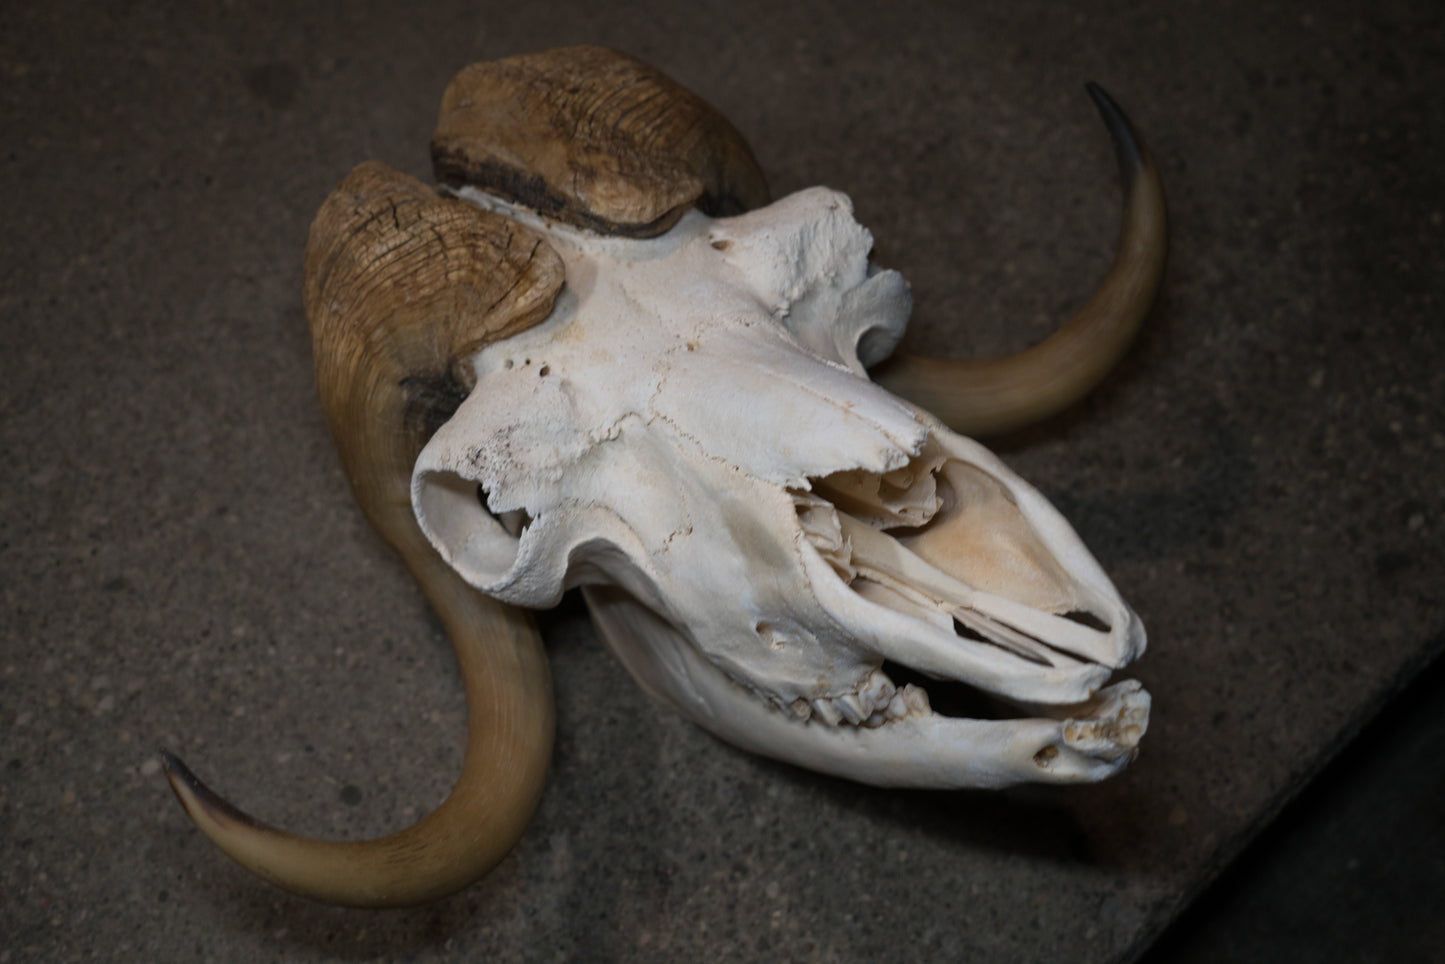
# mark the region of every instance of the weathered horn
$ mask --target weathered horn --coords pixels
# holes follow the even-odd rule
[[[450,187],[470,186],[529,207],[545,216],[607,234],[646,238],[666,231],[693,205],[714,217],[738,214],[769,203],[765,178],[741,134],[713,107],[654,68],[630,56],[604,48],[578,46],[472,65],[460,71],[446,90],[431,147],[437,181]]]
[[[879,383],[936,415],[956,431],[971,436],[997,435],[1023,427],[1063,410],[1097,386],[1127,350],[1155,299],[1164,274],[1167,246],[1166,205],[1158,171],[1145,145],[1125,115],[1102,89],[1090,83],[1088,89],[1113,139],[1123,183],[1123,224],[1112,267],[1090,299],[1073,317],[1042,342],[1015,354],[994,360],[943,360],[898,353],[869,373]]]
[[[562,262],[544,240],[524,227],[460,201],[440,197],[430,188],[376,161],[359,165],[328,198],[312,225],[306,256],[305,304],[312,331],[316,374],[322,405],[352,489],[366,517],[403,558],[450,634],[465,686],[470,734],[461,775],[446,801],[421,821],[398,833],[364,842],[323,841],[291,835],[256,822],[207,789],[178,760],[166,754],[168,779],[190,816],[219,848],[252,872],[288,890],[323,901],[360,906],[408,905],[438,898],[465,886],[494,866],[520,837],[540,797],[553,741],[554,715],[550,677],[541,641],[528,615],[484,597],[461,580],[433,551],[414,521],[409,492],[412,465],[422,446],[468,392],[470,374],[458,364],[477,349],[544,320],[562,284]]]

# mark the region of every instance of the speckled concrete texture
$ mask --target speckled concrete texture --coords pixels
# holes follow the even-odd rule
[[[10,2],[0,16],[0,177],[8,223],[0,244],[0,633],[0,961],[858,961],[1123,961],[1137,955],[1441,645],[1445,434],[1441,312],[1445,241],[1445,29],[1435,3],[902,3],[496,4]],[[611,44],[651,61],[717,105],[752,142],[777,196],[819,182],[850,192],[882,262],[905,273],[917,296],[910,348],[959,355],[1000,354],[1040,338],[1087,293],[1110,259],[1118,206],[1110,147],[1081,89],[1088,78],[1106,85],[1149,137],[1170,193],[1173,242],[1168,287],[1145,336],[1107,386],[1075,411],[997,445],[1069,517],[1150,627],[1151,649],[1136,671],[1155,696],[1155,717],[1138,762],[1100,787],[941,794],[865,789],[740,754],[650,703],[599,643],[574,599],[542,618],[555,677],[560,727],[549,789],[515,852],[482,883],[432,907],[383,914],[324,908],[272,891],[226,863],[186,822],[160,776],[156,748],[167,745],[254,814],[305,833],[360,837],[406,825],[444,796],[460,759],[464,709],[445,639],[401,570],[354,510],[315,402],[299,287],[308,221],[335,182],[367,157],[428,177],[427,141],[446,80],[467,62],[576,42]]]

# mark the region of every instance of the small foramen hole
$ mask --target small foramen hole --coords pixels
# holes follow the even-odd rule
[[[724,239],[719,239],[711,241],[711,247],[720,251],[727,251],[731,246],[731,241]]]
[[[1046,768],[1052,761],[1058,757],[1059,751],[1057,747],[1051,744],[1044,747],[1037,751],[1033,757],[1034,761],[1038,766]]]
[[[509,358],[504,363],[504,368],[507,370],[511,370],[514,366],[514,361]]]
[[[544,363],[540,367],[538,371],[539,377],[547,377],[550,373],[550,366]]]
[[[757,634],[774,652],[780,652],[785,649],[787,640],[785,636],[779,632],[769,622],[759,622],[754,629]]]

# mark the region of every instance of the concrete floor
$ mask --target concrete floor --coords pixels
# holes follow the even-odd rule
[[[580,3],[108,4],[15,0],[0,17],[0,168],[9,228],[0,239],[0,633],[0,961],[890,960],[1430,960],[1442,929],[1424,896],[1441,891],[1440,670],[1413,682],[1445,646],[1443,278],[1445,256],[1445,18],[1432,3],[1045,4],[650,3],[615,11]],[[257,816],[306,833],[357,837],[402,827],[444,796],[461,755],[462,697],[441,630],[352,506],[315,403],[299,292],[306,228],[321,199],[356,162],[373,157],[427,178],[427,141],[444,84],[466,62],[577,42],[611,44],[648,59],[720,107],[752,142],[777,196],[820,182],[850,193],[883,261],[914,285],[913,350],[996,355],[1038,340],[1078,303],[1108,263],[1118,215],[1111,152],[1080,85],[1103,82],[1146,132],[1166,178],[1172,217],[1171,275],[1146,334],[1110,383],[1074,411],[995,446],[1068,515],[1150,629],[1151,647],[1135,673],[1156,697],[1142,756],[1122,777],[1093,788],[942,794],[864,789],[737,753],[651,703],[599,643],[576,599],[542,617],[558,696],[558,740],[546,796],[516,851],[477,886],[429,908],[379,914],[321,908],[271,891],[224,862],[187,824],[160,777],[156,748],[167,745]]]
[[[1174,924],[1143,958],[1149,964],[1180,964],[1338,961],[1359,962],[1438,961],[1445,946],[1445,922],[1439,914],[1440,895],[1445,892],[1445,814],[1440,806],[1445,780],[1437,749],[1445,738],[1445,662],[1438,660],[1383,711],[1350,746],[1317,777]]]

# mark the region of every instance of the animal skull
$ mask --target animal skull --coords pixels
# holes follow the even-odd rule
[[[448,197],[377,164],[362,165],[322,207],[307,252],[308,295],[323,402],[362,509],[410,564],[454,635],[473,709],[472,740],[460,785],[439,811],[398,837],[363,844],[321,844],[255,826],[169,759],[173,785],[194,819],[231,855],[279,884],[324,899],[367,904],[415,902],[462,886],[505,853],[536,803],[551,733],[550,694],[536,636],[514,631],[514,614],[474,595],[459,579],[506,606],[545,608],[580,585],[603,637],[647,690],[727,741],[792,763],[874,784],[956,788],[1100,780],[1130,761],[1147,724],[1149,697],[1134,681],[1104,684],[1145,648],[1143,628],[1075,534],[1048,502],[983,447],[867,378],[899,342],[912,303],[901,276],[869,264],[872,241],[843,194],[816,187],[765,205],[766,191],[742,140],[714,111],[636,60],[581,47],[470,68],[449,89],[433,148]],[[1100,294],[1024,367],[1053,388],[1060,379],[1048,345],[1095,327],[1117,357],[1152,299],[1162,268],[1162,201],[1152,169],[1126,122],[1102,101],[1132,185],[1122,256]],[[897,677],[962,681],[997,699],[997,719],[958,719],[932,712],[925,688]],[[535,99],[604,125],[565,143],[533,130]],[[619,121],[661,91],[672,108],[644,124],[646,150],[618,137]],[[1075,396],[1113,360],[1067,350]],[[481,824],[498,828],[481,853],[460,859],[444,842]],[[378,868],[380,853],[418,855],[419,881]],[[895,381],[956,382],[922,361],[894,371]],[[1021,407],[1009,400],[993,425],[1012,425]]]
[[[549,608],[569,585],[584,585],[605,637],[644,686],[707,728],[752,750],[865,782],[927,786],[994,786],[1025,780],[1096,780],[1125,764],[1143,727],[1148,698],[1132,682],[1098,693],[1108,675],[1143,650],[1142,627],[1068,526],[1044,499],[985,450],[867,380],[863,367],[896,345],[910,310],[908,289],[898,274],[869,267],[871,240],[842,194],[815,187],[738,217],[715,220],[694,210],[655,240],[619,239],[545,222],[467,189],[465,196],[536,229],[561,256],[569,284],[546,323],[484,349],[471,359],[476,387],[420,454],[413,476],[413,502],[422,530],[461,577],[494,598],[526,608]],[[900,692],[880,666],[887,660],[938,678],[962,680],[1015,702],[1071,708],[1090,703],[1075,722],[945,720],[930,713],[925,692],[911,684]]]

